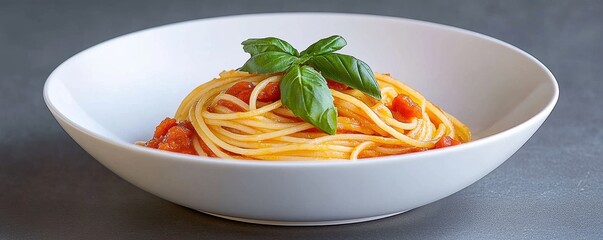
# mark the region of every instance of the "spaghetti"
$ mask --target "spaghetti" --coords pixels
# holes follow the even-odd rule
[[[381,101],[370,97],[359,91],[329,80],[328,84],[337,110],[337,130],[335,135],[328,135],[294,115],[291,111],[282,105],[278,91],[278,85],[283,77],[282,73],[268,74],[258,74],[232,70],[220,73],[219,77],[197,87],[184,98],[177,111],[170,127],[179,126],[183,136],[189,136],[190,148],[185,153],[195,152],[200,155],[224,158],[270,160],[304,160],[357,159],[402,154],[449,146],[470,141],[471,135],[469,128],[452,116],[425,99],[421,94],[386,74],[374,73],[381,92]],[[154,147],[169,140],[152,141],[166,135],[169,129],[165,126],[160,129],[161,124],[156,130],[155,138],[144,145]],[[170,151],[183,152],[179,150]]]

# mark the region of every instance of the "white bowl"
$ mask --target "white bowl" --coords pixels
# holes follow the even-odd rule
[[[558,98],[558,86],[552,74],[538,61],[526,53],[504,42],[473,32],[437,24],[398,18],[348,14],[289,13],[236,16],[190,21],[133,33],[106,42],[75,55],[56,69],[47,80],[44,90],[45,101],[60,125],[90,154],[109,169],[133,184],[164,199],[207,213],[227,218],[256,223],[286,225],[322,225],[358,222],[389,216],[433,202],[461,190],[489,173],[519,149],[547,118]],[[426,97],[463,121],[473,130],[475,141],[453,147],[412,154],[354,161],[310,162],[275,162],[216,159],[172,153],[136,146],[133,142],[150,138],[155,125],[166,116],[172,116],[183,97],[196,86],[216,76],[221,70],[240,67],[247,57],[239,43],[248,38],[274,36],[282,38],[302,49],[314,41],[335,34],[343,35],[350,44],[341,51],[366,61],[375,71],[389,73],[423,93]]]

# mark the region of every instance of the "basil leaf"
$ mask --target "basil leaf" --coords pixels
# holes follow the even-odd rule
[[[347,43],[343,37],[336,35],[330,37],[322,39],[311,45],[305,50],[301,52],[301,55],[319,55],[327,53],[331,53],[336,51],[342,49]]]
[[[300,66],[294,65],[283,77],[280,84],[281,98],[282,104],[288,108],[297,116],[321,130],[329,134],[335,134],[337,125],[337,111],[334,105],[332,96],[324,78],[315,70],[308,66]]]
[[[277,38],[271,37],[256,39],[249,39],[242,42],[243,48],[245,52],[249,53],[253,56],[264,52],[273,51],[287,53],[294,56],[299,56],[298,51],[294,48],[287,42],[283,40]]]
[[[375,79],[374,74],[368,65],[362,61],[352,56],[334,53],[325,54],[314,56],[306,62],[319,71],[324,77],[346,85],[362,92],[376,99],[381,100],[381,93],[377,82]]]
[[[287,70],[298,58],[287,53],[272,51],[268,51],[257,54],[251,57],[239,70],[248,72],[261,73],[272,73],[281,72]]]

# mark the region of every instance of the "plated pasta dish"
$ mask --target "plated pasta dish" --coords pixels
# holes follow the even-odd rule
[[[347,45],[342,36],[332,36],[316,42],[300,53],[284,40],[272,37],[246,40],[242,43],[244,51],[251,55],[241,68],[221,72],[218,77],[196,87],[183,99],[174,116],[165,118],[156,128],[153,136],[149,141],[137,143],[148,147],[188,154],[222,158],[288,161],[293,160],[332,160],[347,159],[351,160],[416,152],[462,144],[471,140],[471,132],[465,124],[427,100],[421,94],[389,74],[373,72],[366,63],[352,56],[335,52]]]

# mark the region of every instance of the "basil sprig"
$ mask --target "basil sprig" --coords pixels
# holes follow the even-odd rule
[[[282,104],[289,109],[297,116],[321,130],[329,134],[335,134],[337,125],[337,111],[333,103],[333,98],[327,85],[325,77],[358,90],[380,101],[381,97],[379,88],[372,71],[366,63],[352,56],[334,53],[344,47],[347,43],[343,37],[335,35],[318,41],[300,53],[284,40],[272,37],[257,39],[248,39],[242,43],[244,51],[250,54],[250,58],[239,70],[258,73],[270,73],[285,72],[280,84],[281,98]]]

